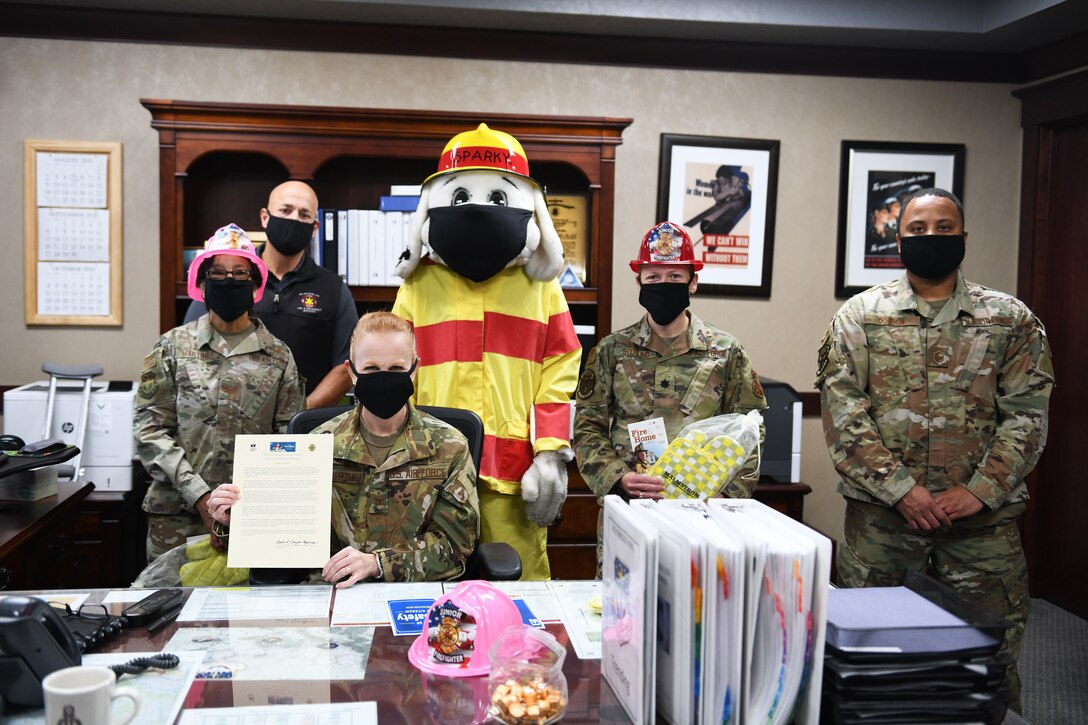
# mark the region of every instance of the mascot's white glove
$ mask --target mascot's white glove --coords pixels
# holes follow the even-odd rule
[[[526,503],[526,513],[529,519],[541,527],[545,527],[554,523],[567,496],[567,474],[566,465],[573,457],[573,449],[566,448],[556,451],[543,451],[535,455],[532,463],[523,476],[521,482],[523,499]]]

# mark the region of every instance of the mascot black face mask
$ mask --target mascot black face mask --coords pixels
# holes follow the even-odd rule
[[[411,376],[416,367],[416,363],[407,371],[379,371],[360,375],[349,360],[350,368],[357,378],[354,388],[356,401],[376,416],[384,420],[391,418],[406,405],[414,390]]]
[[[639,303],[648,311],[655,323],[664,326],[670,323],[686,310],[690,303],[689,290],[689,283],[660,282],[662,283],[641,284]]]
[[[449,268],[461,276],[478,283],[487,280],[499,272],[525,248],[527,227],[533,211],[487,204],[465,204],[454,207],[437,207],[429,210],[430,227],[428,243]]]
[[[299,253],[309,246],[314,230],[313,223],[302,222],[291,219],[269,215],[266,232],[269,241],[274,248],[282,254],[289,257]]]
[[[251,309],[254,303],[253,296],[254,289],[252,281],[246,280],[236,280],[229,278],[222,280],[207,279],[204,284],[204,295],[206,307],[226,322],[232,322]]]

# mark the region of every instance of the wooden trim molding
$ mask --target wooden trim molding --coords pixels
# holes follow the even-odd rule
[[[798,394],[801,399],[802,405],[802,418],[819,418],[821,414],[820,392],[814,390],[812,391],[799,391]]]
[[[742,42],[716,40],[587,35],[569,33],[514,31],[451,27],[391,25],[264,17],[259,18],[0,3],[4,21],[0,35],[27,37],[326,52],[364,53],[464,58],[788,74],[976,82],[1025,83],[1084,64],[1088,42],[1078,42],[1079,36],[1025,53],[985,53]]]

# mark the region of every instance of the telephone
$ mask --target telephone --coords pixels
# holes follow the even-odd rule
[[[20,706],[41,707],[43,703],[41,680],[56,670],[81,664],[81,652],[73,635],[56,611],[46,602],[39,599],[22,596],[10,596],[0,600],[0,715],[4,710],[4,704]]]

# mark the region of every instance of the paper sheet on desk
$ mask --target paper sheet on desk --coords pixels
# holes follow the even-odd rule
[[[389,613],[387,605],[390,600],[407,599],[437,599],[443,592],[442,584],[438,582],[422,582],[418,583],[363,583],[344,589],[338,589],[334,598],[331,626],[382,625],[389,625]]]
[[[47,602],[63,604],[68,604],[73,611],[77,611],[89,596],[88,592],[56,592],[54,593],[43,593],[19,596],[30,596]],[[5,595],[0,595],[0,599],[5,598]]]
[[[324,585],[300,585],[294,586],[200,588],[193,590],[178,618],[178,622],[305,619],[327,620],[332,587]]]
[[[378,725],[376,702],[360,703],[343,703],[315,705],[281,705],[257,707],[188,709],[182,715],[179,725],[221,725],[225,723],[265,723],[279,725]]]
[[[519,599],[523,600],[540,622],[556,622],[562,620],[562,611],[554,594],[551,590],[547,581],[495,581],[490,582],[493,586],[506,594],[515,601]],[[449,592],[458,584],[454,582],[447,582],[444,586],[445,592]]]
[[[130,589],[112,590],[102,600],[102,604],[119,603],[134,603],[140,601],[159,589],[155,588],[149,588],[147,589]]]
[[[594,611],[589,605],[589,601],[594,598],[600,601],[602,594],[602,581],[550,581],[548,584],[560,607],[562,621],[575,652],[579,659],[601,659],[601,639],[602,617],[600,611]]]
[[[133,687],[139,692],[141,699],[139,715],[133,722],[137,724],[144,723],[171,723],[175,720],[204,656],[202,652],[180,652],[180,667],[169,670],[152,669],[135,676],[126,675],[119,680],[119,686]],[[148,652],[84,654],[83,665],[111,666],[127,662],[135,658],[155,654]],[[7,716],[1,720],[5,725],[39,725],[45,721],[44,708]],[[120,698],[115,705],[113,712],[116,720],[122,720],[132,711],[133,705],[127,698]]]

